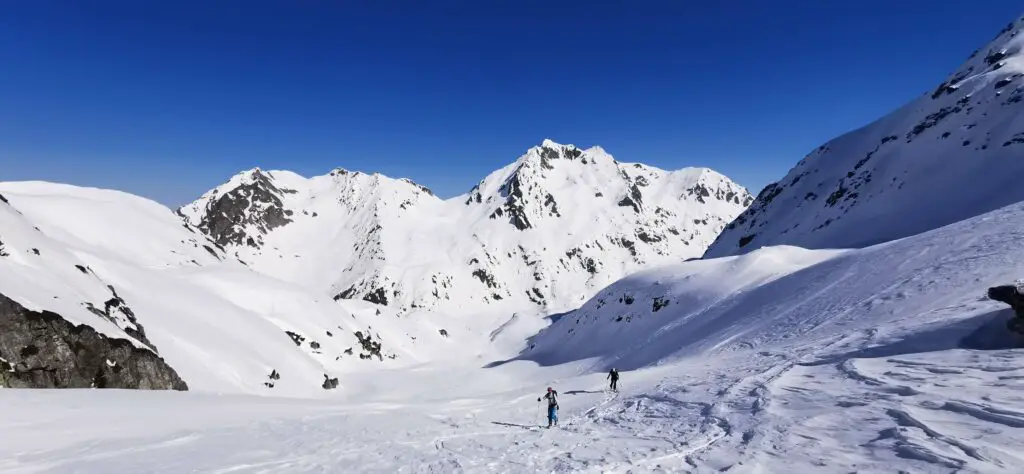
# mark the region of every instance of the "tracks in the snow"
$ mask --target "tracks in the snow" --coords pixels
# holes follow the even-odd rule
[[[756,364],[734,370],[748,375],[737,377],[731,372],[720,372],[702,380],[678,379],[666,379],[653,390],[647,393],[630,397],[620,402],[615,410],[604,410],[609,423],[631,424],[635,437],[660,437],[668,446],[658,454],[652,453],[631,461],[629,465],[639,469],[723,470],[760,452],[760,441],[771,428],[770,409],[772,402],[772,384],[795,365],[788,359],[780,356],[770,356],[758,360]]]
[[[911,354],[898,358],[847,358],[828,364],[812,364],[801,366],[801,373],[790,382],[807,385],[806,380],[819,380],[813,387],[818,405],[828,397],[836,400],[835,405],[845,409],[842,413],[813,412],[809,421],[822,435],[833,438],[851,433],[849,426],[856,426],[861,433],[877,433],[853,445],[862,463],[873,462],[898,468],[897,463],[912,470],[948,469],[975,472],[1013,472],[1024,460],[1018,453],[1024,443],[1016,441],[1021,435],[1015,432],[1024,428],[1024,398],[1016,394],[1024,386],[1016,376],[1003,373],[1021,370],[1015,359],[1006,354],[962,351],[922,357]],[[795,407],[805,401],[790,395],[789,405]],[[788,414],[795,419],[800,410],[793,408]],[[787,387],[778,394],[799,392]],[[1008,393],[1004,387],[1014,386]]]
[[[767,354],[754,365],[732,369],[745,375],[717,374],[719,389],[710,393],[711,398],[697,404],[707,427],[687,447],[681,446],[676,451],[686,459],[684,469],[726,471],[734,468],[778,470],[793,467],[785,459],[799,458],[805,469],[894,469],[898,465],[913,469],[944,469],[1011,473],[1024,459],[1019,453],[1024,441],[1007,443],[1008,430],[1013,441],[1022,437],[1015,431],[1024,429],[1024,396],[1000,395],[1005,400],[989,399],[985,388],[1015,385],[1024,391],[1024,376],[1005,372],[1024,371],[1004,354],[957,354],[968,361],[951,364],[920,361],[911,355],[898,359],[845,359],[826,364],[799,364],[784,356]],[[849,458],[828,456],[829,451],[849,453]],[[655,401],[668,401],[662,394],[646,398]],[[650,457],[651,462],[665,457]]]
[[[657,386],[635,384],[645,389],[618,393],[582,391],[562,399],[566,415],[558,429],[527,430],[539,409],[529,397],[508,396],[497,410],[485,398],[468,403],[398,407],[389,418],[352,410],[301,419],[284,418],[202,432],[199,440],[177,437],[80,447],[82,453],[100,450],[109,456],[43,453],[18,459],[28,465],[70,466],[73,461],[108,472],[142,458],[166,466],[164,471],[263,472],[274,470],[316,470],[358,465],[363,472],[755,472],[951,472],[1011,472],[1024,463],[1024,371],[1017,358],[963,351],[946,360],[907,354],[892,358],[830,360],[821,364],[798,365],[792,356],[767,352],[712,362],[659,377]],[[194,460],[197,446],[211,452],[246,445],[246,451]],[[484,409],[503,423],[475,416]],[[0,471],[17,466],[0,461]]]

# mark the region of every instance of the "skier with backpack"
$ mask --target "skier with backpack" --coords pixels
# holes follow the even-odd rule
[[[547,399],[548,405],[548,424],[547,428],[550,428],[553,423],[556,427],[558,423],[557,414],[558,405],[557,400],[557,392],[548,386],[546,394],[538,399],[538,403],[543,399]]]
[[[610,389],[613,391],[617,391],[617,382],[619,378],[619,372],[613,367],[606,378],[606,379],[610,379]]]

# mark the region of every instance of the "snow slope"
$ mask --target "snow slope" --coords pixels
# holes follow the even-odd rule
[[[670,172],[639,164],[620,163],[597,146],[586,150],[546,140],[509,165],[489,175],[465,195],[443,201],[412,181],[337,169],[326,175],[307,179],[286,171],[247,170],[178,211],[184,218],[256,270],[341,299],[360,299],[389,306],[402,313],[429,311],[461,315],[487,313],[507,315],[514,311],[555,311],[573,308],[597,289],[646,266],[700,256],[719,231],[753,199],[746,190],[710,169],[691,168]]]
[[[1021,222],[1024,203],[1019,203],[917,236],[862,249],[835,251],[769,248],[743,256],[684,263],[635,275],[603,291],[577,312],[566,314],[534,339],[535,348],[515,360],[483,368],[474,363],[381,369],[331,400],[290,400],[186,393],[0,391],[9,415],[0,420],[0,429],[20,434],[0,444],[1,472],[325,472],[1018,472],[1023,461],[1024,402],[1023,341],[1003,329],[1009,310],[982,297],[987,286],[1011,282],[1024,271]],[[550,384],[560,391],[560,429],[537,429],[544,408],[536,400]],[[623,369],[620,393],[606,393],[603,370],[613,364]],[[669,301],[655,313],[652,300],[659,296]],[[609,299],[630,294],[632,305]]]
[[[50,237],[37,227],[18,209],[11,204],[12,198],[16,203],[19,198],[5,187],[0,192],[0,228],[4,229],[0,237],[0,292],[28,309],[37,311],[47,309],[61,314],[65,319],[74,324],[87,324],[103,334],[132,341],[138,348],[146,347],[139,336],[138,324],[128,319],[125,313],[116,313],[103,317],[88,308],[104,308],[104,302],[115,297],[114,291],[88,266],[89,262]]]
[[[687,461],[694,467],[725,467],[744,458],[771,472],[782,471],[795,456],[809,470],[843,471],[866,467],[871,470],[964,468],[972,472],[1008,472],[1019,468],[1019,428],[1024,427],[1023,375],[1018,375],[1024,341],[1004,328],[1013,311],[984,297],[987,287],[1012,282],[1024,272],[1023,231],[1018,224],[1024,216],[1024,203],[1019,203],[923,234],[862,249],[813,251],[790,247],[769,247],[740,256],[696,261],[638,273],[602,291],[579,310],[566,314],[532,340],[531,347],[517,358],[549,365],[576,361],[584,372],[664,366],[686,375],[668,375],[636,400],[665,409],[703,405],[707,423],[721,438],[711,449]],[[709,385],[720,387],[703,396],[691,394],[694,388]]]
[[[839,248],[860,247],[912,235],[965,219],[1024,199],[1024,189],[1019,182],[1024,169],[1024,161],[1019,159],[1024,151],[1024,68],[1022,19],[1016,19],[933,90],[875,122],[830,141],[807,155],[783,178],[761,190],[755,202],[724,231],[706,253],[707,258],[732,255],[765,246],[792,245],[808,248]]]
[[[489,176],[471,194],[444,202],[413,182],[340,170],[309,180],[288,172],[247,171],[176,214],[157,203],[121,192],[41,182],[0,183],[4,198],[0,228],[0,294],[31,311],[52,311],[73,324],[84,324],[110,338],[126,339],[159,355],[193,390],[300,397],[327,397],[350,374],[389,367],[471,360],[483,364],[493,353],[520,349],[526,337],[546,324],[538,313],[575,304],[612,279],[652,263],[699,255],[716,231],[752,198],[744,190],[711,170],[695,169],[667,172],[637,164],[621,164],[599,149],[584,150],[546,141],[508,167]],[[18,341],[4,350],[29,354],[33,343]],[[57,362],[25,359],[25,372]]]
[[[216,245],[195,229],[175,219],[168,209],[157,203],[117,191],[82,187],[46,182],[0,182],[0,190],[15,201],[19,211],[30,217],[34,225],[45,228],[48,236],[66,245],[78,246],[77,252],[89,252],[96,259],[135,263],[141,266],[159,268],[188,265],[205,265],[223,260],[226,256]],[[126,227],[134,231],[123,232]]]
[[[596,357],[602,360],[597,370],[606,370],[614,366],[622,370],[631,370],[653,365],[668,357],[678,357],[685,354],[702,354],[726,342],[741,343],[740,335],[763,329],[772,321],[749,313],[751,307],[773,305],[777,294],[759,288],[773,284],[782,285],[780,293],[803,286],[787,280],[792,274],[846,254],[844,250],[807,250],[795,247],[769,247],[736,257],[694,261],[638,272],[602,290],[579,309],[562,315],[557,322],[532,339],[525,357],[549,365]],[[765,291],[764,301],[757,305],[738,303],[736,299],[756,297],[759,291]],[[760,311],[770,312],[771,306]],[[822,285],[834,284],[823,280]],[[808,275],[821,276],[810,271]]]
[[[191,390],[311,397],[325,396],[324,379],[336,379],[344,374],[377,368],[382,364],[411,364],[449,344],[428,321],[402,321],[367,304],[352,303],[346,308],[303,287],[262,275],[227,257],[200,233],[181,222],[171,210],[147,200],[119,192],[35,182],[0,184],[5,202],[0,202],[0,293],[31,310],[51,310],[74,324],[85,324],[109,337],[126,339],[157,352],[185,380]],[[126,310],[106,308],[105,301],[120,297]]]
[[[1017,204],[916,236],[861,249],[841,250],[807,250],[794,247],[768,247],[740,256],[701,260],[640,272],[604,289],[577,311],[566,314],[535,337],[524,356],[549,364],[600,356],[598,370],[613,365],[634,369],[687,356],[722,354],[753,349],[799,358],[806,353],[834,352],[840,348],[885,342],[937,326],[950,325],[1001,305],[990,301],[980,301],[988,287],[1013,282],[1024,270],[1024,251],[1017,244],[1024,233],[1017,224],[1024,213],[1024,204]]]

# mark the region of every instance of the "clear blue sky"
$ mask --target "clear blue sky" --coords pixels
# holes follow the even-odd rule
[[[861,1],[732,0],[727,2],[471,0],[329,2],[325,1],[30,1],[5,1],[0,16],[0,180],[39,179],[122,189],[174,206],[187,202],[244,168],[291,169],[310,177],[338,166],[414,179],[446,197],[462,193],[491,171],[510,162],[544,138],[583,146],[600,145],[622,161],[641,161],[665,168],[708,165],[755,191],[784,174],[803,155],[829,138],[860,126],[932,88],[1022,11],[1020,2],[997,0],[975,3],[911,0]]]

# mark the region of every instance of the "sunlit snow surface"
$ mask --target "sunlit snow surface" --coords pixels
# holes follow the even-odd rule
[[[639,269],[699,257],[720,231],[750,203],[751,194],[728,178],[706,167],[667,171],[637,163],[620,162],[598,147],[583,149],[546,140],[529,149],[514,162],[486,176],[466,194],[443,200],[411,181],[339,169],[325,175],[306,178],[288,171],[250,170],[237,175],[179,211],[191,225],[227,229],[246,238],[224,243],[228,254],[239,257],[253,269],[333,297],[360,300],[370,293],[403,312],[423,310],[480,319],[481,313],[514,312],[530,307],[555,312],[574,308],[599,289]],[[229,201],[235,203],[229,219],[222,206]],[[267,216],[277,212],[291,221],[286,223]]]
[[[489,369],[479,360],[351,374],[329,398],[316,400],[166,392],[0,390],[6,415],[1,421],[0,466],[7,472],[682,472],[946,472],[1019,472],[1024,444],[1024,366],[1018,340],[1003,329],[1009,310],[982,297],[988,286],[1012,281],[1024,271],[1021,222],[1024,206],[1016,205],[917,236],[861,250],[817,252],[785,247],[743,257],[694,262],[637,275],[606,291],[634,293],[634,305],[658,295],[679,302],[620,322],[611,317],[622,311],[609,304],[595,308],[598,295],[577,312],[564,315],[531,341],[536,346],[509,363],[497,352]],[[561,427],[538,430],[544,408],[536,400],[549,384],[561,392]],[[620,394],[605,393],[604,369],[615,364],[624,368]],[[729,268],[741,276],[739,283],[729,280]]]
[[[936,89],[880,120],[816,149],[759,199],[712,244],[711,239],[740,208],[737,185],[708,169],[671,172],[617,162],[599,148],[580,150],[546,141],[457,199],[443,201],[411,182],[342,171],[309,180],[287,172],[268,172],[293,223],[264,232],[263,203],[251,204],[237,230],[263,243],[217,246],[198,230],[219,194],[258,178],[246,172],[176,214],[158,204],[121,193],[41,183],[0,183],[0,215],[0,293],[33,310],[46,308],[112,337],[132,339],[133,322],[103,319],[86,308],[110,298],[112,286],[134,311],[159,353],[190,384],[191,392],[95,390],[0,390],[0,472],[165,473],[196,472],[691,472],[770,473],[1022,472],[1024,454],[1024,340],[1005,329],[1011,310],[984,297],[987,288],[1024,278],[1024,193],[1020,184],[1024,92],[1018,19]],[[543,429],[544,405],[537,400],[549,385],[560,392],[560,427]],[[351,288],[361,292],[391,288],[392,307],[332,296]],[[383,342],[381,360],[361,360],[356,330]],[[607,392],[605,374],[613,366],[621,371],[620,393]],[[507,214],[513,209],[531,225],[519,230]],[[706,260],[675,263],[710,246]],[[318,387],[325,376],[340,378],[334,391]],[[623,198],[642,188],[643,207]],[[485,269],[498,285],[489,285],[472,271]],[[702,189],[724,197],[701,202]],[[518,185],[525,199],[507,199]],[[579,308],[542,318],[539,312]],[[282,376],[267,388],[272,369]],[[304,336],[297,344],[284,331]]]

